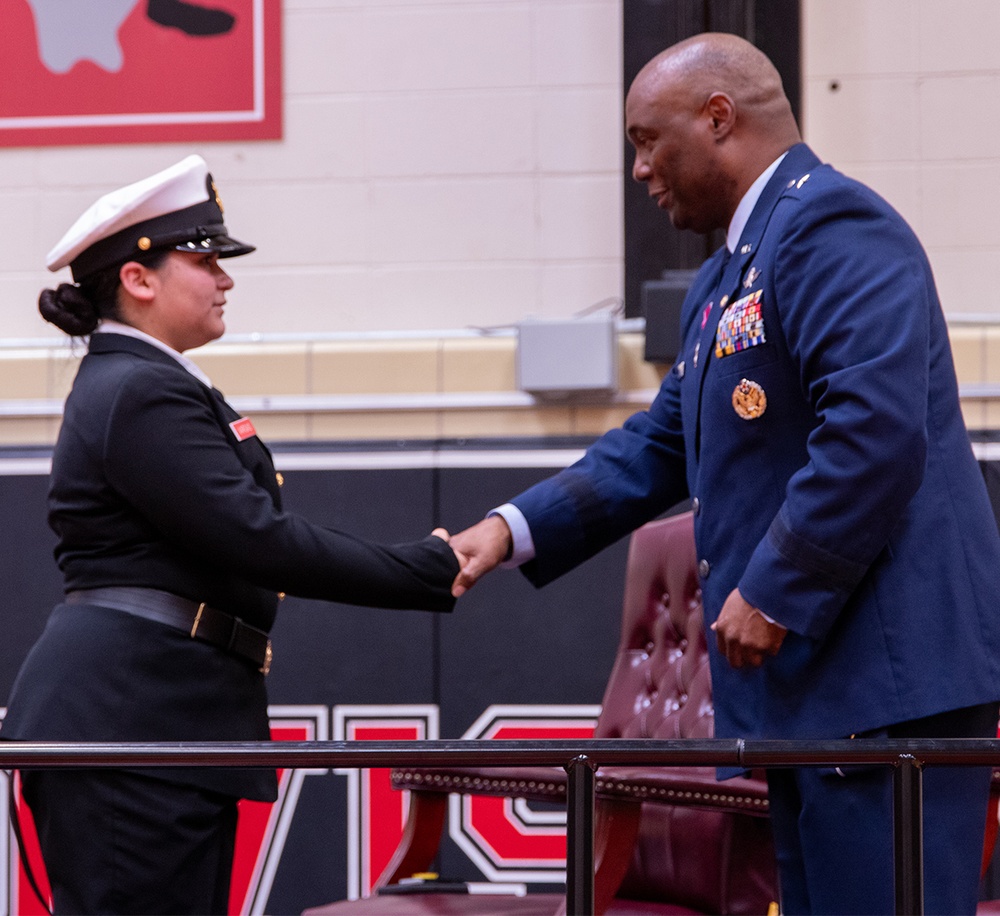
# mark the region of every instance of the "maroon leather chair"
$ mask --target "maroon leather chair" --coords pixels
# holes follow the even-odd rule
[[[597,771],[595,818],[595,900],[597,913],[766,913],[777,898],[777,883],[765,782],[744,777],[719,783],[712,768],[652,767],[648,768],[607,768]],[[690,513],[647,524],[633,534],[628,555],[620,642],[595,732],[599,738],[710,738],[713,734],[713,706]],[[447,815],[447,796],[451,792],[515,796],[537,801],[566,801],[566,774],[559,769],[494,768],[395,769],[392,775],[394,787],[411,791],[411,804],[404,835],[390,864],[376,883],[376,890],[431,867]],[[529,893],[527,897],[483,897],[457,894],[425,893],[409,895],[389,894],[308,910],[309,915],[350,913],[558,913],[565,901],[561,895]]]

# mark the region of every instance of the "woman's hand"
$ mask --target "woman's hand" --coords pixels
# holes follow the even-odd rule
[[[464,554],[458,551],[451,543],[451,537],[448,531],[443,528],[436,528],[431,531],[431,536],[440,538],[451,546],[454,553],[461,569],[468,563],[468,557]]]

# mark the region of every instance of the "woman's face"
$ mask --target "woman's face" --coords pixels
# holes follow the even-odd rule
[[[171,251],[164,262],[152,272],[155,285],[156,336],[179,352],[198,347],[221,337],[225,329],[223,315],[227,291],[233,287],[233,279],[219,266],[217,253]]]

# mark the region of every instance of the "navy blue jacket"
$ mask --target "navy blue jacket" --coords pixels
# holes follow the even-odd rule
[[[732,588],[790,630],[778,655],[758,669],[733,670],[719,654],[709,633],[718,735],[750,737],[837,737],[1000,698],[1000,537],[960,413],[956,379],[942,310],[923,248],[901,217],[871,190],[821,163],[804,144],[792,148],[768,183],[731,258],[722,249],[703,264],[682,309],[682,352],[650,408],[603,436],[577,464],[513,500],[528,520],[538,555],[523,571],[542,585],[687,496],[697,499],[695,526],[707,626],[715,620]]]
[[[208,388],[162,350],[129,336],[94,334],[68,399],[53,461],[49,498],[50,522],[58,537],[56,556],[68,590],[112,586],[148,586],[211,605],[267,631],[275,618],[279,592],[362,605],[447,611],[454,605],[449,590],[459,567],[451,549],[437,538],[389,547],[367,542],[284,511],[271,455],[257,436],[238,436],[230,425],[240,417],[218,392]],[[265,676],[246,661],[164,625],[96,605],[60,603],[18,674],[3,727],[2,738],[73,741],[245,741],[269,738]],[[172,777],[240,797],[273,798],[275,784],[273,771],[206,769],[195,772],[168,771]]]

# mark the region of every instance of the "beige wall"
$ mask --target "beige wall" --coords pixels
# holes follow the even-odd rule
[[[1000,313],[993,289],[1000,261],[1000,237],[992,227],[1000,202],[1000,8],[997,0],[803,0],[804,131],[819,155],[880,191],[905,215],[926,245],[948,315],[973,314],[996,318]]]

